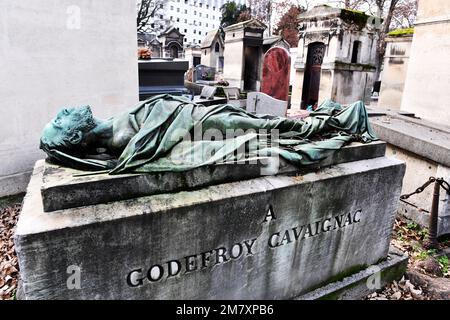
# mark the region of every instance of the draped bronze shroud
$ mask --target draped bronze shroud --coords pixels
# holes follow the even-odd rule
[[[71,167],[107,172],[111,174],[132,173],[147,173],[167,171],[183,171],[206,165],[230,163],[245,160],[256,160],[263,157],[278,155],[296,166],[302,166],[316,163],[328,157],[348,143],[355,141],[370,142],[378,139],[369,125],[368,115],[363,102],[359,101],[345,108],[331,101],[326,101],[308,117],[302,120],[264,115],[253,115],[240,108],[227,104],[205,107],[181,97],[166,95],[161,95],[141,102],[129,112],[129,121],[136,129],[137,133],[129,142],[117,160],[101,160],[76,157],[55,149],[44,149],[50,158]],[[207,139],[202,135],[210,128],[222,133],[223,138],[214,140]],[[240,129],[245,132],[241,136],[225,138],[228,129]],[[190,142],[180,136],[179,132],[189,132],[193,138]],[[146,116],[138,123],[136,116],[144,107]],[[278,129],[279,137],[271,135],[273,129]],[[201,131],[200,137],[193,137],[193,133]],[[235,152],[238,150],[245,150],[245,152]]]

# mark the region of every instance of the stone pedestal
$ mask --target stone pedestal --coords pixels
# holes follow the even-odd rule
[[[127,194],[123,179],[152,179],[153,175],[142,175],[110,177],[110,186],[104,190],[109,196],[98,199],[98,193],[92,192],[96,182],[109,177],[91,177],[85,182],[73,183],[75,189],[81,190],[86,183],[85,193],[78,191],[71,194],[67,181],[81,178],[67,177],[66,188],[60,195],[71,199],[65,209],[44,212],[42,193],[46,194],[46,185],[53,174],[59,174],[62,180],[64,171],[48,170],[44,161],[39,161],[34,170],[17,227],[15,241],[21,270],[22,292],[20,298],[31,299],[286,299],[295,298],[334,281],[345,278],[385,259],[388,255],[389,243],[405,168],[403,162],[384,157],[385,143],[363,145],[357,144],[339,151],[334,158],[309,172],[301,172],[291,167],[277,176],[253,177],[246,175],[247,180],[231,181],[217,178],[212,174],[207,184],[201,175],[189,182],[198,187],[189,191],[169,191],[168,176],[160,178],[158,184],[164,193],[158,194],[150,184],[142,183],[143,192],[150,195],[137,197],[133,190]],[[91,198],[90,205],[81,206],[80,200],[87,195]],[[227,167],[245,171],[246,164]],[[178,173],[178,179],[182,180],[191,173]]]

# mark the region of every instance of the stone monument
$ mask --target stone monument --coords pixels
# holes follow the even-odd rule
[[[224,64],[224,69],[223,71],[225,80],[229,82],[230,86],[237,87],[241,90],[250,91],[259,91],[261,78],[261,70],[263,50],[263,41],[264,31],[267,27],[261,22],[255,19],[246,21],[229,26],[224,29],[225,33]]]
[[[449,106],[450,92],[447,87],[450,82],[450,61],[449,57],[450,37],[449,29],[450,27],[450,1],[431,1],[419,0],[418,5],[417,18],[415,22],[414,30],[414,34],[411,47],[410,56],[401,106],[401,111],[410,112],[426,120],[438,123],[445,126],[449,126],[450,118]]]
[[[386,49],[386,53],[384,59],[384,69],[382,73],[380,94],[378,101],[378,106],[389,109],[398,110],[401,108],[402,97],[408,68],[413,34],[413,29],[400,29],[389,33],[385,40],[387,44]]]
[[[201,106],[189,106],[187,102],[166,120],[154,116],[184,101],[160,96],[126,114],[131,124],[141,130],[128,143],[118,161],[104,158],[107,152],[124,146],[124,134],[132,129],[121,124],[121,116],[112,119],[115,137],[96,148],[105,149],[94,156],[90,140],[96,132],[108,140],[108,123],[91,117],[87,108],[65,109],[45,128],[42,144],[50,159],[36,163],[16,230],[15,242],[20,264],[21,286],[18,296],[25,299],[269,299],[356,298],[372,290],[364,284],[366,278],[374,274],[370,266],[376,265],[382,283],[400,277],[405,266],[405,259],[389,253],[389,244],[405,167],[403,162],[385,157],[385,143],[375,140],[366,121],[367,115],[359,103],[344,109],[333,103],[322,106],[318,117],[304,120],[272,119],[284,125],[307,127],[311,130],[327,128],[321,140],[304,141],[297,146],[293,141],[303,134],[298,127],[286,136],[280,131],[279,146],[271,146],[271,152],[250,161],[228,157],[227,161],[188,167],[183,161],[176,167],[160,168],[170,157],[164,149],[175,149],[181,142],[171,145],[158,128],[182,127],[187,114],[205,119]],[[221,118],[213,118],[216,128],[233,123],[233,113],[252,120],[240,123],[242,128],[262,119],[230,106],[223,106]],[[320,121],[343,126],[358,123],[358,127],[338,129],[335,133]],[[94,173],[67,166],[87,167],[91,169],[108,169]],[[203,139],[201,145],[220,145],[220,141]],[[316,160],[294,159],[294,153],[306,158],[316,154]],[[142,124],[143,114],[150,114],[150,123]],[[74,119],[83,124],[82,128],[73,126]],[[174,115],[181,110],[187,111],[177,119]],[[325,148],[334,151],[329,153],[316,150]],[[344,286],[352,286],[351,291],[342,291]],[[60,128],[65,128],[67,135],[61,136]],[[238,141],[243,135],[226,140]],[[367,143],[353,142],[358,137]],[[153,144],[152,137],[157,137],[158,144]],[[336,115],[324,116],[325,111]],[[339,140],[347,142],[338,147]],[[123,166],[124,153],[127,165]]]
[[[279,100],[272,97],[264,93],[260,92],[249,92],[247,96],[246,110],[251,113],[258,114],[265,114],[284,117],[287,111],[287,101]]]
[[[290,74],[290,58],[289,53],[286,49],[279,47],[273,47],[266,52],[264,56],[262,75],[261,92],[266,94],[276,99],[288,102]]]
[[[300,107],[304,109],[328,99],[344,104],[359,100],[369,102],[374,79],[377,36],[376,30],[379,20],[375,17],[369,16],[361,12],[331,7],[326,5],[321,5],[299,15],[300,22],[299,31],[299,40],[297,58],[294,65],[296,72],[292,92],[292,107]]]

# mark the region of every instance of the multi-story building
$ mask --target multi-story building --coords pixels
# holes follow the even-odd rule
[[[168,27],[172,26],[176,28],[180,33],[184,35],[184,45],[200,45],[209,31],[219,28],[221,17],[221,13],[220,9],[224,3],[228,2],[230,0],[168,0],[161,4],[161,9],[158,13],[158,20],[164,22],[159,25],[160,32],[164,32]],[[245,4],[246,0],[233,0],[238,4]]]

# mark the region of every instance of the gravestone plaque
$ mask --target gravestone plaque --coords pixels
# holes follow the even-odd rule
[[[33,173],[16,230],[15,243],[19,258],[22,286],[20,298],[35,299],[287,299],[296,297],[386,259],[405,165],[400,161],[375,153],[364,160],[341,163],[310,172],[261,177],[200,187],[195,189],[144,196],[123,200],[112,200],[101,203],[48,212],[44,212],[41,190],[44,177],[44,161],[38,162]],[[163,179],[159,182],[162,187],[168,182]],[[107,191],[114,192],[114,182]],[[122,179],[115,177],[115,183],[120,184]],[[90,184],[95,183],[95,177],[90,177]],[[121,194],[123,189],[118,186],[116,190]]]
[[[289,53],[286,49],[279,47],[273,47],[267,51],[264,57],[262,75],[261,92],[266,94],[276,99],[288,102],[290,74],[290,57]]]
[[[266,94],[259,92],[251,92],[247,94],[247,111],[257,114],[266,114],[284,117],[286,116],[287,108],[287,101],[278,100]]]
[[[200,96],[200,98],[209,99],[213,99],[216,91],[217,89],[217,87],[209,86],[204,86],[202,89]]]

